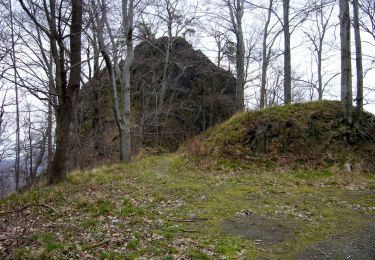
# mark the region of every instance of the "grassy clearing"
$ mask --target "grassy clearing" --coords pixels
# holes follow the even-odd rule
[[[28,192],[0,202],[1,211],[13,210],[31,204],[47,204],[55,210],[43,207],[30,207],[15,214],[0,216],[0,229],[10,239],[0,240],[0,249],[4,257],[15,258],[81,258],[91,256],[103,259],[135,259],[141,257],[160,259],[173,259],[181,256],[195,259],[232,258],[293,258],[311,244],[338,235],[358,230],[367,222],[375,217],[375,177],[370,175],[340,173],[336,170],[299,170],[295,171],[259,170],[255,172],[238,168],[236,165],[223,163],[204,171],[197,165],[181,154],[147,157],[126,165],[116,165],[104,167],[90,171],[70,173],[68,181],[53,187],[40,187]],[[222,222],[247,211],[260,216],[272,216],[290,222],[293,227],[293,235],[285,241],[266,245],[255,240],[242,238],[232,234],[223,233]]]

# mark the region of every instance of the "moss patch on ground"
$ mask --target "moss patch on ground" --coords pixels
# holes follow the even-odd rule
[[[163,156],[149,156],[126,165],[121,164],[103,167],[90,171],[70,173],[67,182],[51,187],[40,187],[0,202],[0,257],[12,259],[68,258],[75,259],[90,257],[109,259],[137,258],[170,259],[182,257],[196,259],[229,258],[255,258],[288,259],[296,257],[310,246],[342,234],[359,232],[369,221],[373,221],[375,216],[375,175],[340,172],[336,170],[262,170],[252,171],[236,165],[219,165],[202,170],[201,166],[182,154],[171,154]],[[257,218],[285,220],[291,228],[291,234],[282,240],[266,243],[257,238],[245,237],[224,230],[223,223],[234,218],[253,215]]]

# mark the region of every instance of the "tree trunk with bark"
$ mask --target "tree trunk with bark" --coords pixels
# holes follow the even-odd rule
[[[283,0],[283,20],[284,42],[284,104],[287,105],[287,104],[291,104],[292,100],[291,87],[291,52],[290,47],[289,14],[289,0]]]
[[[243,32],[242,24],[242,20],[244,12],[244,0],[236,0],[232,2],[229,0],[225,0],[225,4],[226,4],[229,10],[231,22],[232,31],[233,31],[236,37],[236,77],[237,75],[236,84],[236,107],[237,111],[243,111],[245,108],[244,92],[245,80],[245,70],[244,66],[245,62],[245,46]]]
[[[19,94],[17,78],[17,67],[15,53],[15,44],[14,23],[13,14],[12,1],[10,1],[10,9],[11,35],[11,57],[13,69],[14,83],[15,96],[16,116],[16,139],[15,156],[16,154],[15,163],[15,191],[18,192],[20,188],[20,183],[19,185],[20,179],[20,123],[19,100]]]
[[[158,107],[159,105],[159,110],[162,110],[163,105],[168,86],[168,71],[170,56],[170,54],[173,42],[172,36],[171,25],[168,24],[168,37],[165,55],[164,60],[163,70],[161,86]]]
[[[70,144],[71,136],[70,129],[72,116],[71,114],[72,112],[71,107],[68,103],[63,105],[60,105],[56,112],[56,131],[55,129],[56,148],[51,167],[51,172],[49,176],[49,184],[56,183],[65,179],[66,178],[67,160],[67,156],[70,148]]]
[[[352,95],[351,66],[350,31],[350,24],[349,5],[348,0],[339,0],[339,6],[340,14],[339,12],[340,24],[340,29],[341,51],[341,97],[342,111],[345,119],[350,125],[352,122]]]
[[[72,19],[70,27],[70,33],[69,37],[70,41],[70,69],[69,80],[67,83],[65,79],[67,72],[65,56],[63,45],[59,46],[59,50],[57,49],[56,42],[52,39],[52,51],[56,65],[56,86],[58,94],[58,104],[56,110],[56,149],[51,167],[51,171],[49,174],[49,185],[66,179],[67,157],[70,147],[70,128],[72,123],[73,113],[78,95],[80,86],[81,72],[81,36],[82,24],[83,4],[83,0],[74,0],[71,2],[72,8]],[[64,39],[58,39],[58,41],[61,45]],[[52,5],[51,9],[54,13],[55,8]],[[52,35],[51,37],[56,37]]]
[[[357,85],[356,106],[358,117],[360,114],[363,110],[363,76],[362,55],[361,38],[360,34],[359,21],[359,7],[358,0],[353,0],[353,23],[355,40],[356,60],[356,67]]]
[[[267,18],[264,28],[263,34],[262,51],[262,70],[261,79],[260,100],[260,107],[262,110],[265,106],[266,102],[266,92],[267,74],[267,70],[269,62],[269,55],[267,55],[267,49],[268,51],[267,45],[268,31],[268,27],[270,23],[272,11],[273,0],[270,0],[269,3]]]
[[[238,26],[237,44],[236,59],[236,70],[237,74],[236,87],[236,95],[237,107],[237,111],[242,111],[245,109],[244,90],[245,81],[244,83],[245,76],[244,65],[245,50],[243,32],[241,23],[239,23]],[[241,16],[237,19],[242,19],[242,14]]]
[[[134,62],[133,32],[133,12],[134,8],[133,4],[133,0],[122,0],[123,16],[123,22],[124,32],[126,47],[126,53],[127,51],[126,60],[123,69],[122,74],[124,86],[122,87],[123,95],[123,114],[124,118],[125,130],[121,138],[124,140],[121,140],[123,148],[122,149],[121,161],[127,162],[131,162],[131,135],[130,128],[131,130],[130,111],[131,107],[130,93],[131,89],[130,86],[131,72],[131,68]]]
[[[119,144],[120,157],[120,161],[127,162],[131,161],[131,146],[130,123],[130,83],[131,67],[134,61],[133,35],[133,0],[123,0],[122,5],[123,19],[122,23],[127,53],[125,63],[121,72],[118,63],[118,53],[114,52],[113,57],[113,62],[104,41],[104,25],[108,23],[104,1],[100,7],[102,15],[100,17],[96,17],[98,40],[100,51],[104,59],[109,76],[112,99],[112,108],[119,133],[120,145]],[[122,95],[120,100],[117,89],[116,76],[118,76],[120,82],[121,92]],[[115,49],[115,42],[110,32],[111,43]],[[109,30],[111,29],[107,26]]]
[[[52,172],[53,152],[53,108],[52,104],[54,103],[53,92],[53,87],[54,85],[52,73],[53,73],[53,66],[52,61],[53,63],[51,52],[50,55],[50,59],[48,65],[49,65],[48,70],[49,68],[49,75],[48,92],[49,90],[48,97],[48,105],[47,126],[47,134],[46,132],[47,138],[47,173],[51,173]]]
[[[67,157],[70,147],[70,129],[77,99],[80,87],[81,75],[81,43],[83,8],[83,0],[75,0],[57,3],[56,0],[43,1],[44,5],[40,5],[34,1],[28,1],[27,6],[24,0],[18,0],[23,10],[35,25],[38,31],[42,32],[48,40],[50,45],[50,54],[52,58],[54,67],[54,77],[50,76],[50,80],[54,78],[53,90],[51,91],[52,86],[51,81],[49,92],[46,99],[51,103],[53,99],[53,104],[56,115],[56,151],[48,173],[49,177],[48,184],[56,183],[66,178],[67,161]],[[33,8],[37,9],[45,17],[38,17],[32,12]],[[70,31],[66,34],[66,27],[70,27]],[[43,57],[46,52],[42,47]],[[44,91],[39,92],[44,93]]]

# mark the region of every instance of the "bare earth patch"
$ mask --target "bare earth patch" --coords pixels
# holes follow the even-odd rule
[[[242,214],[230,219],[224,221],[223,225],[223,229],[224,233],[238,236],[242,238],[255,240],[256,243],[261,244],[266,244],[282,242],[289,239],[293,234],[293,224],[289,221],[285,219],[271,217],[259,216],[252,213]]]

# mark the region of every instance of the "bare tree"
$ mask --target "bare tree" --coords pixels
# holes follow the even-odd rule
[[[350,38],[350,24],[349,5],[348,0],[339,0],[339,4],[340,16],[339,14],[340,22],[340,29],[341,51],[341,97],[342,109],[345,120],[350,124],[352,123],[352,91],[351,72],[352,74],[351,65],[351,61]]]
[[[283,20],[284,42],[284,104],[290,104],[292,100],[291,99],[292,95],[291,90],[291,59],[290,38],[289,16],[289,1],[291,0],[283,0]]]
[[[323,83],[323,78],[324,74],[323,69],[323,51],[324,43],[327,33],[328,29],[333,26],[330,22],[331,17],[334,9],[334,4],[329,5],[322,0],[316,0],[312,3],[315,15],[313,19],[313,24],[308,30],[304,30],[304,34],[308,37],[312,45],[314,55],[317,68],[318,79],[317,86],[314,85],[318,93],[318,100],[322,100],[326,84]],[[325,10],[328,5],[328,9],[326,12]]]
[[[194,24],[197,19],[197,12],[196,7],[192,6],[186,6],[182,5],[182,1],[178,0],[161,0],[155,2],[156,11],[153,15],[157,17],[166,28],[167,40],[167,44],[165,47],[164,55],[164,61],[162,78],[161,83],[161,87],[159,93],[159,110],[162,110],[166,95],[169,85],[168,72],[171,60],[171,54],[176,37],[177,37],[189,30],[189,27],[194,25]]]
[[[134,61],[133,36],[133,28],[134,4],[133,0],[123,0],[122,3],[122,41],[121,43],[126,50],[126,59],[121,72],[120,70],[119,59],[120,55],[119,50],[125,49],[121,48],[117,49],[114,37],[108,24],[107,11],[107,7],[104,0],[97,5],[100,9],[96,9],[96,21],[97,25],[98,41],[101,53],[105,61],[106,67],[108,71],[110,80],[111,90],[113,100],[112,107],[114,114],[120,137],[120,160],[128,163],[131,159],[130,119],[130,69]],[[104,39],[104,33],[105,25],[112,45],[113,52],[112,56],[110,53]],[[120,81],[120,85],[122,96],[120,100],[117,89],[116,76]]]
[[[123,111],[124,115],[125,131],[124,136],[120,136],[123,140],[121,141],[125,147],[124,148],[124,152],[122,160],[129,162],[131,159],[131,137],[130,128],[131,130],[130,113],[131,102],[130,97],[130,90],[131,68],[134,62],[134,48],[133,44],[134,4],[134,0],[122,0],[122,26],[124,31],[124,35],[126,48],[126,58],[125,63],[123,67],[122,74],[122,78],[124,79],[123,86]]]
[[[358,0],[354,0],[352,1],[353,7],[353,23],[355,40],[356,62],[356,75],[357,83],[356,104],[356,108],[358,116],[360,115],[361,111],[363,111],[363,74],[362,57],[362,53],[361,38],[360,34],[359,15],[359,7]]]
[[[12,69],[11,63],[10,61],[12,53],[12,41],[11,32],[9,24],[9,7],[8,3],[0,3],[0,80],[0,198],[4,198],[13,188],[14,190],[13,184],[15,180],[14,171],[15,165],[8,160],[14,156],[14,141],[10,138],[13,133],[10,117],[8,112],[12,109],[7,109],[7,107],[13,106],[14,102],[9,97],[9,93],[13,90],[13,86],[6,83],[5,79],[8,72]]]
[[[0,152],[0,165],[8,156],[9,158],[9,153],[11,149],[10,134],[7,128],[8,128],[8,123],[6,119],[6,114],[5,108],[11,104],[7,102],[7,94],[8,90],[4,89],[4,85],[0,85],[0,91],[2,92],[2,96],[0,100]]]
[[[262,55],[261,76],[260,99],[259,105],[261,109],[265,107],[267,103],[266,96],[267,72],[271,59],[273,46],[277,37],[282,31],[280,30],[268,41],[270,35],[276,24],[270,25],[272,14],[274,11],[273,9],[275,0],[269,0],[269,4],[267,8],[267,16],[264,27],[263,31],[262,50]]]
[[[23,110],[25,115],[23,121],[24,137],[22,153],[21,160],[23,160],[20,168],[26,184],[32,182],[40,171],[44,161],[47,141],[47,135],[48,127],[45,127],[45,115],[42,111],[36,111],[39,109],[34,109],[30,102],[26,101],[26,103]],[[34,115],[34,118],[32,118],[32,112],[36,112],[40,115]],[[37,122],[32,121],[37,119]]]
[[[234,34],[236,38],[236,78],[237,76],[236,85],[236,103],[237,111],[242,111],[245,109],[244,98],[245,76],[245,70],[244,66],[245,58],[245,45],[244,38],[242,21],[244,13],[244,6],[245,0],[237,0],[233,1],[229,0],[224,0],[227,7],[229,11],[231,24],[231,30]]]
[[[0,80],[3,79],[4,75],[9,68],[5,61],[12,51],[11,44],[9,44],[9,32],[4,28],[8,27],[6,22],[9,11],[9,7],[4,3],[0,3],[0,28],[2,28],[2,30],[0,30],[0,66],[1,64],[0,71]]]
[[[14,168],[13,165],[8,165],[7,160],[12,155],[13,151],[13,145],[10,139],[9,126],[5,115],[6,111],[5,110],[6,106],[11,105],[6,102],[7,98],[7,90],[3,88],[5,86],[3,85],[0,86],[0,91],[3,95],[0,100],[0,159],[0,198],[4,198],[11,190],[10,189],[10,183],[14,183],[10,180],[14,180],[13,172]]]
[[[57,97],[57,104],[55,104],[56,122],[56,149],[50,171],[49,176],[49,184],[55,183],[66,178],[67,155],[70,147],[70,129],[77,97],[80,89],[81,71],[81,38],[82,24],[83,4],[83,0],[61,1],[52,0],[48,2],[43,0],[41,6],[33,1],[25,0],[19,0],[23,10],[33,22],[46,36],[49,42],[55,70],[55,76],[54,93]],[[69,39],[69,47],[67,46],[66,39]],[[66,32],[66,28],[70,28],[70,32]],[[42,21],[46,21],[46,25]]]
[[[220,67],[225,56],[226,47],[228,42],[229,37],[228,36],[226,31],[224,31],[216,25],[215,26],[213,21],[209,23],[209,28],[207,28],[207,32],[209,36],[210,36],[214,39],[216,50],[215,48],[216,56],[216,65]]]
[[[375,41],[375,4],[373,0],[359,0],[359,4],[358,5],[364,16],[363,19],[359,20],[360,25],[363,30],[371,35],[374,39]]]
[[[48,110],[48,143],[48,163],[47,172],[51,172],[51,167],[53,156],[53,118],[54,109],[57,105],[57,98],[56,89],[54,85],[54,66],[48,36],[44,31],[48,26],[46,18],[43,18],[43,15],[38,15],[38,19],[39,25],[35,24],[27,13],[22,13],[22,8],[15,2],[14,10],[9,11],[11,6],[9,6],[10,0],[5,5],[9,13],[7,20],[9,23],[8,27],[12,28],[13,36],[8,38],[16,38],[16,44],[15,49],[17,50],[14,55],[15,59],[10,62],[12,68],[14,69],[12,74],[8,73],[7,77],[7,81],[17,86],[18,92],[22,93],[22,89],[26,89],[31,94],[42,102],[38,104],[45,106],[47,102]],[[30,13],[37,15],[37,9],[32,9],[37,5],[31,5],[30,2],[24,2],[28,5]],[[22,97],[16,104],[24,102]]]
[[[17,73],[16,56],[15,47],[16,43],[15,36],[15,31],[13,15],[12,1],[9,1],[10,20],[11,40],[12,51],[11,52],[11,58],[13,70],[14,89],[15,95],[16,118],[16,139],[15,156],[16,154],[15,163],[15,187],[17,193],[19,189],[20,169],[20,123],[19,100],[19,93],[17,79]]]

